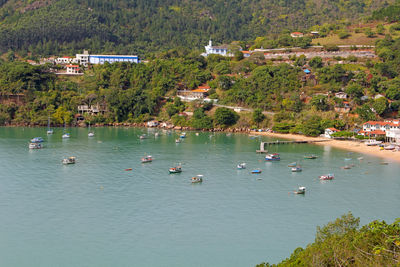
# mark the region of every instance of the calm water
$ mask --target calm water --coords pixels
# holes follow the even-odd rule
[[[282,162],[266,162],[254,152],[259,146],[259,138],[252,139],[245,135],[234,135],[202,133],[198,136],[191,132],[181,144],[175,144],[178,133],[166,134],[161,131],[156,139],[153,134],[158,130],[113,128],[96,128],[94,138],[87,138],[87,129],[71,129],[71,139],[61,140],[62,129],[56,129],[54,135],[46,137],[45,128],[0,128],[0,266],[231,266],[251,266],[264,261],[275,263],[290,255],[295,248],[313,241],[316,228],[349,211],[360,218],[363,224],[375,219],[384,219],[391,222],[399,216],[400,190],[400,164],[389,161],[389,165],[379,165],[382,159],[365,156],[362,162],[357,161],[358,154],[314,145],[282,145],[271,150],[281,153]],[[306,153],[316,153],[320,158],[313,160],[302,160],[303,173],[291,173],[287,167],[289,163],[303,158]],[[46,138],[45,149],[29,151],[28,140],[36,135]],[[183,163],[184,173],[169,176],[168,168],[179,162]],[[335,181],[318,182],[317,175],[335,172]],[[77,156],[77,165],[62,166],[61,160],[68,156]],[[308,191],[305,196],[288,194],[299,186],[306,186]],[[189,178],[198,174],[204,174],[204,183],[192,185]],[[154,163],[141,164],[140,159],[146,152],[155,158]],[[247,162],[247,170],[237,170],[235,165],[240,162]],[[263,169],[262,175],[250,175],[252,168]],[[340,167],[350,163],[357,165],[352,169],[343,171]],[[139,140],[138,135],[148,132],[150,139]],[[127,168],[134,168],[131,172],[123,171]],[[350,162],[343,158],[354,158]]]

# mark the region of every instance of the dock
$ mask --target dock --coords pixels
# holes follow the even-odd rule
[[[268,150],[265,150],[265,145],[274,145],[293,144],[305,144],[321,142],[331,141],[331,139],[324,139],[322,140],[303,140],[283,141],[279,140],[267,142],[261,142],[260,145],[260,149],[255,151],[258,153],[268,153]]]

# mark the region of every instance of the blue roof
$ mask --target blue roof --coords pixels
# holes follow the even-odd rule
[[[307,69],[306,69],[303,71],[307,74],[311,73],[311,71]]]

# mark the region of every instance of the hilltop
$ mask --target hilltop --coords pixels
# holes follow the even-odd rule
[[[102,0],[2,0],[0,4],[0,48],[3,53],[10,49],[24,53],[28,52],[45,55],[64,53],[71,54],[78,50],[87,49],[97,53],[142,54],[170,49],[180,45],[192,49],[200,49],[211,36],[216,42],[229,43],[235,40],[249,40],[272,33],[279,33],[284,30],[303,30],[315,25],[340,21],[354,22],[372,14],[373,11],[394,1],[381,0],[371,1],[364,0],[354,1],[301,0],[286,1],[268,0],[201,1],[189,0],[184,1],[172,0],[159,1],[155,0],[118,0],[114,1]]]

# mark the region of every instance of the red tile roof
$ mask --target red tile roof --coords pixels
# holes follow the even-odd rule
[[[334,131],[338,132],[339,130],[335,128],[326,128],[332,131]]]

